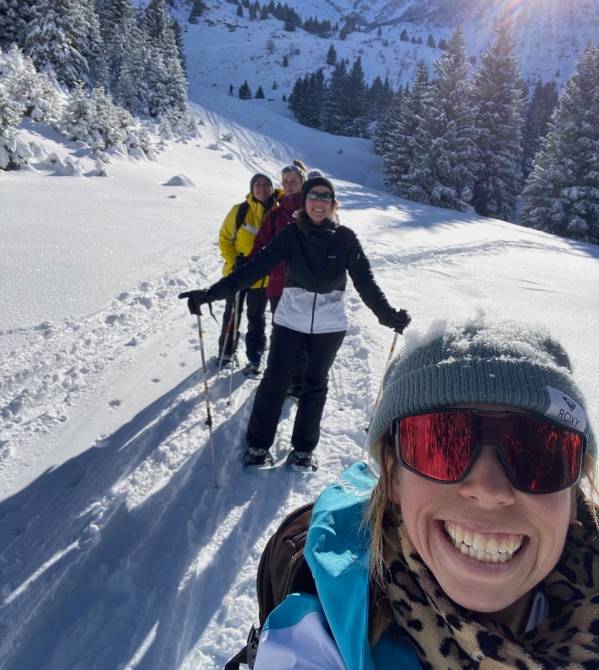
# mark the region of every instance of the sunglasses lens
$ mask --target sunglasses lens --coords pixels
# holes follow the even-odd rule
[[[326,202],[330,202],[334,199],[330,192],[322,192],[322,193],[314,191],[310,191],[307,195],[307,199],[312,201],[321,200]]]
[[[473,454],[480,444],[487,443],[496,445],[508,477],[515,488],[521,491],[532,493],[550,493],[569,487],[579,479],[585,440],[582,435],[553,423],[527,415],[514,413],[489,413],[465,410],[461,411],[433,412],[426,414],[405,417],[397,421],[395,433],[398,457],[403,464],[424,477],[446,483],[455,483],[461,480],[471,467]]]
[[[402,462],[415,471],[429,478],[444,482],[455,482],[462,478],[470,464],[471,446],[473,444],[471,423],[467,414],[453,413],[435,413],[406,417],[399,421],[398,439],[399,454]]]
[[[515,488],[532,493],[550,493],[569,487],[579,479],[584,447],[584,440],[582,435],[548,422],[511,415],[510,420],[511,425],[505,427],[502,440],[504,457]]]

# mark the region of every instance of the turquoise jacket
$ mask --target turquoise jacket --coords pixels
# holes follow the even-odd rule
[[[318,597],[306,594],[293,594],[272,611],[263,628],[254,670],[388,670],[421,670],[421,666],[407,638],[394,639],[386,632],[372,650],[368,641],[370,531],[363,521],[365,508],[376,480],[366,463],[358,463],[347,469],[336,483],[325,490],[315,503],[305,549],[305,556],[316,583]]]

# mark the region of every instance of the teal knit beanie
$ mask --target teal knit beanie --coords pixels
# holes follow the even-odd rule
[[[371,447],[387,431],[394,418],[446,407],[474,403],[487,403],[512,406],[563,423],[586,434],[588,451],[596,457],[596,444],[584,407],[584,397],[574,381],[568,356],[560,344],[551,337],[547,331],[516,322],[488,322],[483,315],[467,322],[450,324],[436,323],[425,336],[406,331],[405,348],[393,362],[385,375],[383,392],[368,434]]]

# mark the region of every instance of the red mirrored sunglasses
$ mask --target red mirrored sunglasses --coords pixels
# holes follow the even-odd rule
[[[552,421],[532,415],[514,412],[499,412],[474,409],[452,409],[419,414],[396,419],[392,422],[391,433],[399,462],[408,469],[428,479],[442,483],[459,483],[467,477],[483,445],[494,445],[509,480],[515,489],[528,493],[545,494],[559,491],[575,484],[580,476],[583,455],[586,449],[586,438],[584,434]]]

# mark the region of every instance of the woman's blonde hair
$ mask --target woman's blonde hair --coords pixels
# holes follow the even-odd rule
[[[367,515],[371,533],[371,547],[370,568],[372,577],[379,586],[384,586],[384,555],[385,543],[390,540],[385,535],[385,517],[395,506],[392,493],[399,465],[396,460],[395,454],[388,444],[389,437],[385,434],[373,444],[370,451],[370,456],[378,465],[380,469],[380,475],[377,483],[373,491],[367,511]],[[599,482],[597,472],[597,461],[592,455],[587,453],[583,460],[581,477],[576,487],[577,502],[578,510],[586,511],[599,532],[598,506],[599,500]]]

